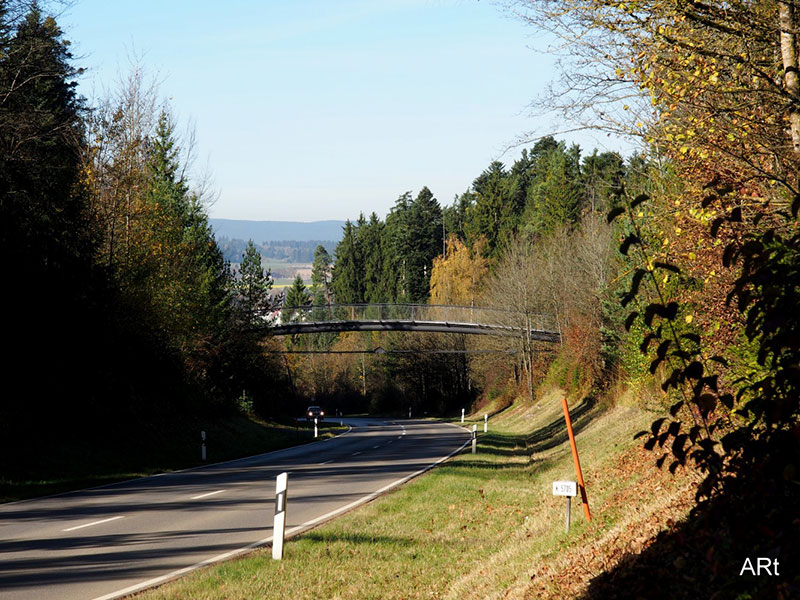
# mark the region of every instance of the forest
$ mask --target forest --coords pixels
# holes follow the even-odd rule
[[[208,190],[188,180],[192,148],[192,137],[179,134],[169,106],[140,67],[133,68],[116,91],[91,103],[75,91],[81,72],[55,19],[32,2],[1,2],[0,8],[0,244],[16,276],[2,295],[5,341],[9,350],[3,364],[5,390],[0,405],[0,446],[13,460],[3,461],[3,478],[29,474],[48,462],[51,448],[78,443],[98,450],[134,438],[147,445],[151,428],[186,422],[186,417],[235,413],[243,396],[262,414],[289,413],[286,372],[260,350],[264,334],[250,328],[254,285],[268,290],[270,276],[262,271],[235,281],[209,226],[205,205]]]
[[[451,205],[442,207],[429,188],[401,194],[384,220],[374,213],[346,222],[342,239],[335,249],[335,263],[324,246],[317,249],[310,288],[298,280],[288,293],[286,307],[313,303],[319,310],[326,304],[397,303],[500,307],[527,315],[552,314],[564,336],[563,348],[555,349],[543,343],[537,346],[516,340],[472,339],[479,336],[442,334],[366,333],[296,337],[288,343],[292,351],[312,354],[291,356],[299,387],[318,399],[356,410],[446,414],[479,401],[509,404],[519,390],[531,395],[554,358],[560,366],[552,368],[554,378],[575,380],[575,388],[586,391],[615,379],[618,360],[613,330],[623,326],[611,308],[614,275],[623,267],[613,254],[614,238],[605,216],[620,200],[614,195],[624,184],[641,185],[649,165],[640,157],[627,162],[616,153],[595,151],[583,157],[579,148],[545,137],[524,150],[509,168],[494,160]]]
[[[118,438],[138,435],[156,420],[179,421],[190,415],[227,415],[244,412],[276,420],[288,418],[311,397],[331,409],[385,414],[448,415],[463,408],[499,411],[521,396],[533,398],[546,386],[611,402],[620,389],[630,389],[659,412],[651,427],[638,435],[661,469],[696,469],[699,475],[692,534],[705,541],[723,530],[731,547],[796,556],[800,534],[797,528],[800,389],[800,230],[800,81],[798,74],[800,15],[790,1],[736,2],[533,0],[508,3],[517,17],[550,31],[571,48],[562,79],[540,102],[559,109],[574,122],[640,139],[640,151],[631,156],[581,149],[550,136],[523,140],[512,162],[491,162],[458,197],[443,205],[428,188],[400,193],[388,215],[362,214],[347,223],[336,248],[316,247],[312,282],[297,281],[286,293],[284,308],[337,303],[409,303],[504,307],[525,315],[552,314],[563,339],[558,345],[460,335],[356,333],[270,338],[263,317],[270,312],[271,277],[252,242],[244,248],[239,277],[234,277],[208,224],[206,188],[188,179],[193,139],[179,134],[170,106],[136,67],[116,92],[90,102],[75,92],[79,68],[55,19],[25,2],[0,1],[0,243],[13,275],[1,296],[8,356],[3,363],[5,389],[0,407],[0,450],[14,458],[0,475],[7,478],[42,461],[43,440],[91,436],[106,428]],[[757,514],[763,517],[758,532],[745,525]]]

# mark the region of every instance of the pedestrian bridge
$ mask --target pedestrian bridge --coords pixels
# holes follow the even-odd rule
[[[268,317],[272,334],[278,336],[286,335],[360,331],[411,331],[525,337],[531,341],[560,342],[561,338],[555,320],[551,315],[522,313],[505,309],[446,305],[408,304],[334,304],[321,306],[283,308]]]

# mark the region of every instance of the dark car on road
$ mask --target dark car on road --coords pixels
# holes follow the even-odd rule
[[[306,416],[306,420],[310,421],[316,418],[319,422],[320,421],[324,420],[324,412],[320,406],[315,405],[307,407]]]

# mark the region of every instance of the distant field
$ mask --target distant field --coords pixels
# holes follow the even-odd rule
[[[293,281],[297,274],[300,274],[306,285],[311,285],[311,277],[312,265],[309,263],[293,263],[283,262],[270,258],[262,261],[262,265],[265,270],[269,269],[272,275],[274,282],[273,288],[280,288],[292,285]],[[235,272],[238,272],[240,263],[230,263]]]

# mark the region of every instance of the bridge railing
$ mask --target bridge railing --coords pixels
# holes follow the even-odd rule
[[[552,315],[542,314],[527,314],[501,308],[450,305],[402,304],[390,304],[335,304],[318,306],[284,307],[274,315],[273,323],[277,325],[301,322],[374,321],[442,322],[505,327],[545,331],[557,331],[557,325]]]

